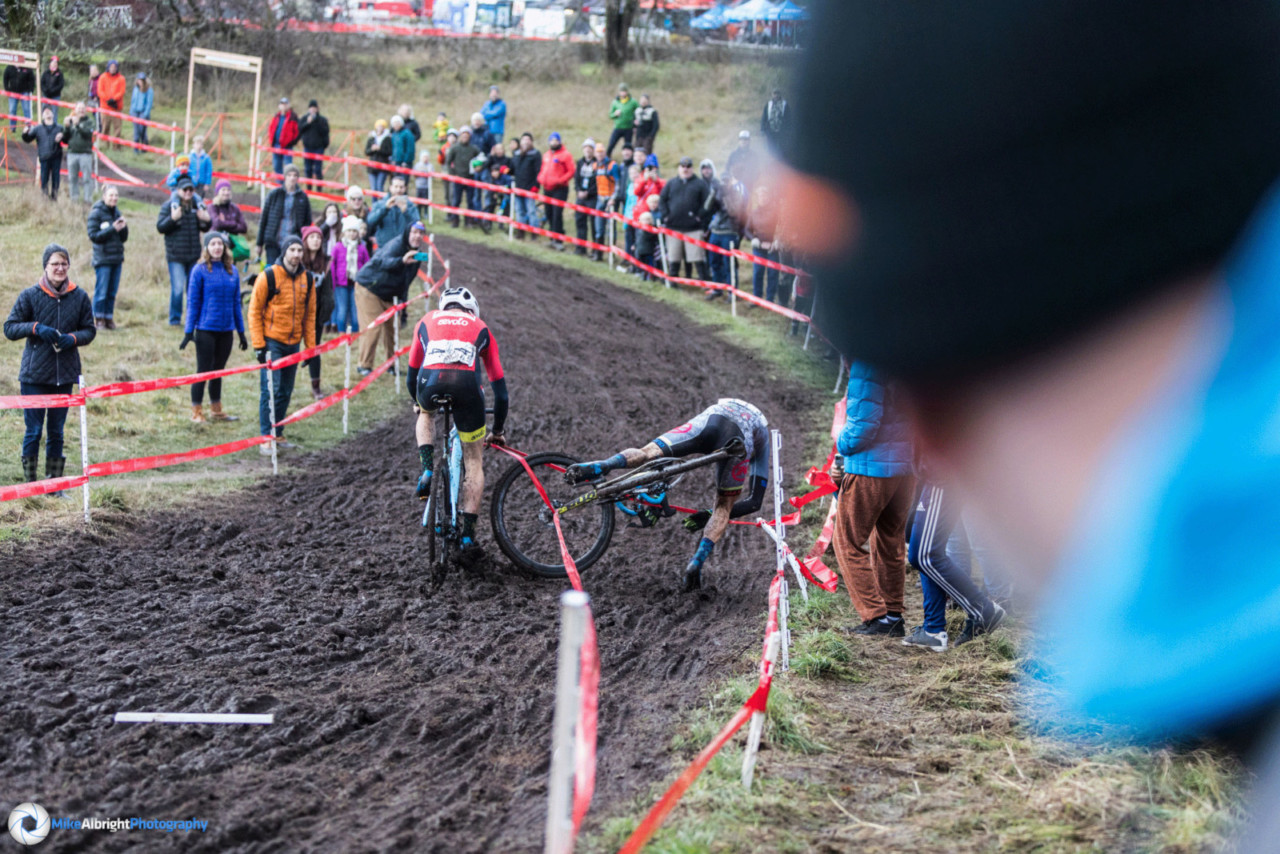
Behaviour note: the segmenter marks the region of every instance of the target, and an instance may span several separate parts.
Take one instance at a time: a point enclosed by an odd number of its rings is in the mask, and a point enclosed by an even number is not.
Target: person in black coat
[[[52,100],[60,100],[64,86],[64,77],[59,68],[59,59],[56,55],[49,59],[48,69],[41,74],[40,83],[41,98]],[[55,123],[59,120],[59,112],[57,105],[50,105],[53,110]]]
[[[96,335],[89,296],[69,280],[69,252],[58,244],[49,244],[43,252],[44,273],[39,282],[20,293],[4,325],[4,334],[11,342],[26,338],[18,376],[22,395],[70,394],[82,371],[79,348],[90,344]],[[68,410],[64,408],[24,409],[26,428],[21,453],[24,478],[28,482],[36,480],[39,445],[43,430],[47,426],[46,455],[46,478],[63,477],[65,462],[63,451],[63,430]]]
[[[6,65],[3,77],[3,86],[6,91],[16,94],[34,95],[36,80],[33,70],[12,65]],[[10,95],[8,99],[8,113],[12,116],[23,115],[30,120],[31,114],[31,101]],[[18,125],[16,118],[10,120],[10,127],[15,129]]]
[[[169,314],[169,326],[182,325],[184,299],[192,268],[198,261],[203,251],[201,233],[210,230],[211,218],[202,201],[194,192],[194,185],[189,175],[183,175],[177,180],[176,187],[169,201],[161,206],[157,223],[157,231],[164,235],[165,251],[171,286]]]
[[[299,133],[304,153],[322,155],[330,145],[330,129],[328,119],[320,114],[317,101],[312,99],[309,103],[307,112],[299,119]],[[316,179],[323,180],[323,161],[318,159],[304,158],[304,173],[307,180]]]
[[[62,128],[56,124],[52,108],[46,105],[41,112],[42,123],[27,128],[22,135],[23,141],[37,143],[37,155],[40,165],[41,190],[47,194],[50,200],[56,199],[60,183],[60,173],[62,157],[61,141],[63,137]]]
[[[93,300],[94,327],[112,330],[116,328],[113,318],[115,299],[120,283],[125,243],[128,239],[128,226],[117,205],[118,191],[114,185],[106,185],[102,197],[90,211],[86,225],[88,236],[93,246],[93,262],[96,278]]]
[[[667,181],[660,194],[659,211],[662,225],[687,237],[701,240],[713,213],[707,207],[710,188],[706,181],[694,173],[692,159],[684,156],[679,163],[677,176]],[[670,272],[678,276],[682,261],[686,266],[685,275],[705,281],[708,277],[705,259],[705,249],[667,234],[664,244]]]
[[[357,274],[354,297],[361,327],[367,327],[381,312],[406,299],[420,266],[420,254],[427,248],[426,227],[420,220],[410,224],[402,235],[393,238],[383,245]],[[381,340],[388,359],[394,351],[392,323],[385,323],[364,332],[359,339],[359,360],[358,373],[366,377],[373,369],[378,346]]]
[[[310,201],[299,185],[299,172],[296,166],[290,164],[283,169],[283,186],[271,190],[267,195],[262,211],[257,242],[257,258],[262,259],[265,253],[267,265],[277,264],[285,237],[299,235],[304,227],[311,225],[313,217]]]

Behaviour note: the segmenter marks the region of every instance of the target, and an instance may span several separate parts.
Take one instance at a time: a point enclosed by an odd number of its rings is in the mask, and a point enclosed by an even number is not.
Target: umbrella
[[[768,0],[747,0],[747,2],[728,10],[724,16],[727,21],[736,23],[752,21],[760,21],[777,20],[775,8]]]
[[[789,0],[784,0],[784,2],[773,11],[777,17],[773,20],[788,21],[808,20],[810,14],[804,9]]]
[[[724,26],[726,22],[725,11],[724,7],[717,5],[690,21],[690,26],[697,29],[713,30],[718,29]]]

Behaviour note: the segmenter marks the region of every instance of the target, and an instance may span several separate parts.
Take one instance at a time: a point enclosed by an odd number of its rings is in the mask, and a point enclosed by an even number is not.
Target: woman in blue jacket
[[[149,120],[151,116],[154,98],[154,92],[145,72],[139,72],[135,86],[132,92],[130,104],[130,115],[137,118]],[[134,139],[135,143],[147,144],[147,126],[139,122],[134,122]]]
[[[240,296],[240,283],[233,264],[228,239],[220,232],[210,232],[205,236],[202,256],[190,274],[187,298],[188,311],[184,336],[178,348],[183,349],[194,339],[196,346],[197,372],[217,371],[225,367],[232,349],[233,331],[238,334],[240,350],[247,350]],[[206,420],[221,421],[236,421],[239,417],[224,413],[221,404],[221,378],[208,381],[211,413],[207,420],[203,411],[204,382],[194,383],[191,388],[192,411],[191,422],[204,424]]]

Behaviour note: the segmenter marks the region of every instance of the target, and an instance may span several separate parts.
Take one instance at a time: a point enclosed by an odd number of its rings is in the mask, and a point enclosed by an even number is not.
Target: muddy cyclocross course
[[[0,642],[0,772],[11,800],[40,802],[52,815],[208,820],[207,833],[53,831],[41,847],[47,851],[92,850],[530,852],[542,850],[560,594],[569,584],[521,575],[500,554],[481,516],[486,558],[471,572],[453,568],[440,586],[427,582],[420,504],[411,497],[417,466],[408,399],[380,428],[298,459],[288,472],[239,493],[130,521],[106,535],[72,532],[56,544],[27,546],[0,568],[5,626]],[[818,394],[768,380],[769,369],[745,347],[731,347],[673,309],[575,272],[441,237],[456,282],[472,287],[499,342],[513,401],[507,437],[524,451],[557,450],[586,458],[642,443],[725,395],[751,399],[785,435],[784,464],[793,472],[826,450],[803,445],[805,414],[819,403]],[[670,773],[669,744],[677,716],[717,677],[743,670],[743,654],[759,646],[774,552],[761,532],[736,526],[709,561],[704,591],[687,597],[674,591],[696,540],[672,518],[649,530],[628,530],[621,515],[612,546],[583,579],[593,599],[602,662],[598,781],[591,817],[619,809]],[[116,711],[273,712],[272,726],[173,726],[112,723]],[[712,472],[702,469],[672,498],[705,506],[712,496]],[[511,461],[485,452],[489,487]]]

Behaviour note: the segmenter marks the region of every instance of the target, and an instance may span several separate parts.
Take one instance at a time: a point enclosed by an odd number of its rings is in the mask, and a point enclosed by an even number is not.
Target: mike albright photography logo
[[[8,819],[8,829],[14,840],[25,846],[35,845],[44,840],[50,831],[51,825],[50,817],[44,808],[34,803],[23,803],[14,808],[10,813]]]

